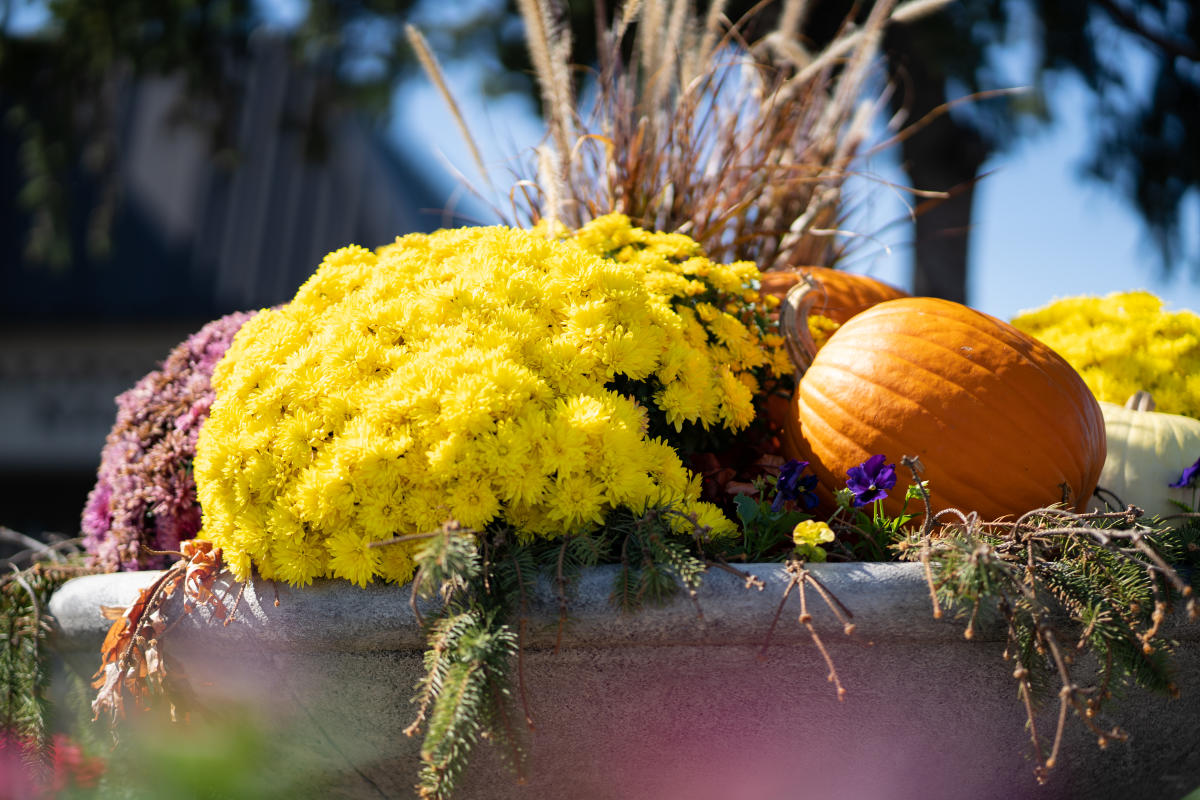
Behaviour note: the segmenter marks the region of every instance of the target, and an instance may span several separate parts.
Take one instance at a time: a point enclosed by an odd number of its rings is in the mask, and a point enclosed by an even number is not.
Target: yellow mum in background
[[[1077,297],[1058,300],[1043,308],[1018,315],[1012,322],[1014,326],[1038,338],[1061,355],[1076,369],[1099,400],[1122,404],[1139,389],[1149,391],[1155,399],[1158,411],[1200,418],[1200,316],[1190,311],[1168,312],[1158,297],[1145,291],[1110,294],[1106,297]]]
[[[417,542],[370,548],[371,542],[431,530],[451,517],[470,529],[505,523],[522,535],[553,537],[600,526],[612,510],[672,505],[720,536],[736,529],[717,509],[699,501],[699,485],[666,441],[647,435],[650,407],[677,429],[688,423],[739,430],[755,416],[749,386],[778,359],[776,338],[763,338],[752,264],[714,265],[687,236],[646,233],[614,214],[573,233],[555,235],[497,227],[460,229],[405,236],[374,252],[353,245],[330,254],[288,305],[260,313],[244,327],[211,378],[218,395],[197,446],[195,477],[204,516],[203,536],[222,546],[227,562],[240,580],[256,567],[263,576],[303,585],[318,577],[337,577],[363,585],[379,577],[401,583],[411,578]]]

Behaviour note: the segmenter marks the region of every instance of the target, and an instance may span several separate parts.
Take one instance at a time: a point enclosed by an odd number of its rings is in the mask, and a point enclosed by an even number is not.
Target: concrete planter
[[[1131,734],[1130,741],[1101,750],[1073,719],[1061,761],[1044,787],[1035,785],[1023,712],[997,630],[964,641],[960,622],[932,620],[919,564],[818,564],[813,571],[852,610],[858,630],[849,638],[820,601],[809,603],[816,625],[834,660],[848,695],[839,703],[820,655],[795,620],[800,605],[792,598],[764,658],[759,653],[787,577],[779,565],[753,565],[748,569],[767,583],[763,593],[747,588],[733,575],[711,570],[700,593],[703,622],[687,598],[630,616],[617,615],[607,604],[612,569],[589,570],[576,589],[562,649],[553,652],[559,605],[549,586],[539,586],[523,664],[534,723],[528,784],[518,786],[487,743],[478,745],[458,798],[645,798],[703,800],[814,798],[997,798],[1181,798],[1200,783],[1200,624],[1173,630],[1181,645],[1176,655],[1182,699],[1173,700],[1136,691],[1112,706],[1112,718]],[[236,622],[226,628],[192,614],[169,634],[167,649],[184,663],[194,685],[208,701],[248,703],[288,737],[300,760],[337,780],[322,796],[409,797],[417,770],[419,742],[402,734],[413,717],[412,688],[420,673],[422,640],[403,588],[326,582],[301,590],[259,582],[246,591]],[[55,594],[50,609],[59,624],[57,647],[78,671],[90,674],[99,663],[98,650],[106,626],[98,607],[127,604],[159,573],[130,573],[76,578]]]

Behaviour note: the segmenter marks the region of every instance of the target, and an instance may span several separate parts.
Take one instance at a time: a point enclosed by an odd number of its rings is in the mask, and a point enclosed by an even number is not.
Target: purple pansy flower
[[[850,468],[847,472],[848,479],[846,485],[854,495],[854,506],[863,507],[875,501],[886,498],[888,490],[895,486],[897,478],[894,464],[885,464],[885,456],[881,454],[871,457],[860,465]]]
[[[808,467],[809,462],[792,459],[786,462],[781,469],[776,485],[777,493],[772,504],[772,511],[777,512],[783,509],[785,503],[789,501],[798,501],[806,511],[816,507],[818,500],[813,491],[818,483],[815,475],[802,476],[803,471]]]
[[[1200,458],[1195,463],[1184,469],[1180,478],[1174,482],[1167,485],[1172,488],[1195,488],[1198,476],[1200,478]]]

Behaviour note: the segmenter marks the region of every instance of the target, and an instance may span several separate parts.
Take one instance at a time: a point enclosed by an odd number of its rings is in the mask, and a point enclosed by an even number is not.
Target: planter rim
[[[612,565],[584,569],[568,592],[562,648],[704,645],[762,645],[768,641],[779,645],[812,643],[808,631],[796,622],[801,606],[795,589],[771,632],[771,624],[790,578],[782,564],[744,564],[737,568],[762,580],[764,589],[748,588],[740,577],[718,569],[708,569],[694,602],[683,590],[662,606],[646,605],[634,613],[620,614],[608,599],[619,567]],[[184,639],[202,632],[206,642],[236,649],[259,648],[280,651],[313,651],[334,648],[347,651],[421,651],[426,639],[412,611],[410,587],[377,583],[361,588],[344,581],[320,580],[305,588],[257,579],[246,586],[231,624],[223,625],[203,609],[188,615],[170,637]],[[808,570],[851,612],[855,630],[850,639],[867,646],[878,640],[963,641],[964,621],[950,612],[935,620],[921,564],[914,563],[853,562],[809,565]],[[98,649],[110,624],[101,614],[101,606],[126,606],[162,572],[128,572],[86,576],[69,581],[54,594],[48,607],[55,621],[55,645],[65,653]],[[554,581],[540,579],[529,595],[524,646],[533,649],[554,647],[559,638],[561,603]],[[807,606],[816,630],[824,637],[843,636],[842,625],[811,586],[807,591]],[[977,623],[973,642],[1003,642],[1005,632],[993,616]],[[1199,625],[1173,625],[1168,634],[1178,639],[1200,639]],[[231,606],[239,586],[226,573],[218,581],[219,591]],[[421,601],[417,608],[426,616],[436,609],[431,601]]]

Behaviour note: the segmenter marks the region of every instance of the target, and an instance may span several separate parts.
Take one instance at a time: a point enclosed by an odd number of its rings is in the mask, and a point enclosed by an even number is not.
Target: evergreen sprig
[[[93,571],[83,567],[78,549],[73,557],[63,557],[61,543],[27,554],[31,563],[22,570],[10,558],[0,562],[0,634],[3,638],[0,648],[0,732],[14,736],[32,753],[45,755],[50,739],[47,723],[50,682],[50,656],[46,644],[50,623],[47,608],[51,595],[70,578]]]
[[[494,558],[485,558],[480,550],[496,555],[495,542],[482,549],[472,534],[450,522],[430,538],[417,557],[417,568],[412,587],[415,610],[417,597],[438,597],[442,606],[428,625],[428,645],[424,660],[426,673],[416,687],[417,718],[405,732],[411,736],[425,728],[417,790],[422,798],[448,798],[467,763],[470,752],[481,737],[491,738],[508,749],[514,767],[520,772],[524,752],[511,721],[510,664],[517,652],[518,636],[506,619],[513,602],[504,588],[514,582],[494,580]]]
[[[1198,614],[1192,591],[1169,562],[1188,550],[1179,531],[1142,525],[1136,512],[1077,514],[1052,507],[1031,512],[1012,523],[986,523],[951,511],[930,517],[920,534],[911,535],[896,546],[903,558],[925,562],[936,617],[945,606],[967,617],[966,638],[973,638],[981,613],[995,612],[1008,631],[1005,658],[1014,662],[1013,674],[1026,709],[1037,765],[1035,773],[1040,781],[1057,760],[1067,719],[1072,711],[1103,745],[1126,737],[1120,727],[1102,728],[1099,715],[1118,687],[1129,684],[1162,693],[1177,694],[1169,658],[1173,644],[1160,632],[1173,600],[1182,599],[1193,620]],[[1058,716],[1052,736],[1039,734],[1037,716],[1056,696]],[[931,536],[935,525],[941,523],[936,539]]]
[[[682,586],[694,600],[707,565],[702,556],[705,531],[701,530],[694,519],[688,519],[672,508],[649,509],[641,516],[629,514],[617,517],[610,522],[609,529],[616,540],[620,566],[610,594],[610,604],[624,613],[633,613],[647,604],[661,604],[672,598]],[[695,534],[692,539],[673,532],[669,520],[673,517],[682,518],[691,524]]]
[[[519,768],[522,757],[510,719],[511,693],[509,686],[509,664],[516,651],[516,636],[509,625],[499,622],[495,612],[483,612],[477,607],[470,608],[434,623],[426,663],[429,673],[422,689],[432,693],[433,705],[421,751],[422,765],[419,788],[422,797],[444,797],[450,793],[465,766],[471,749],[481,736],[489,736],[508,746],[515,766]]]
[[[424,675],[415,687],[416,718],[405,732],[412,737],[424,730],[417,793],[424,798],[446,798],[452,793],[478,740],[490,739],[519,776],[523,770],[526,752],[515,710],[519,698],[526,727],[533,728],[525,698],[522,659],[529,598],[538,579],[547,580],[555,588],[560,604],[558,643],[567,624],[570,592],[583,568],[618,559],[622,565],[609,601],[621,611],[632,611],[647,603],[662,603],[684,588],[694,600],[706,567],[701,548],[704,533],[694,520],[688,520],[697,531],[692,538],[675,531],[671,523],[677,512],[658,507],[639,515],[626,511],[613,512],[603,529],[550,539],[524,540],[502,525],[474,533],[449,522],[441,530],[421,537],[428,540],[416,557],[416,571],[412,586],[413,607],[420,619],[418,599],[437,599],[437,611],[425,622],[428,633]]]

